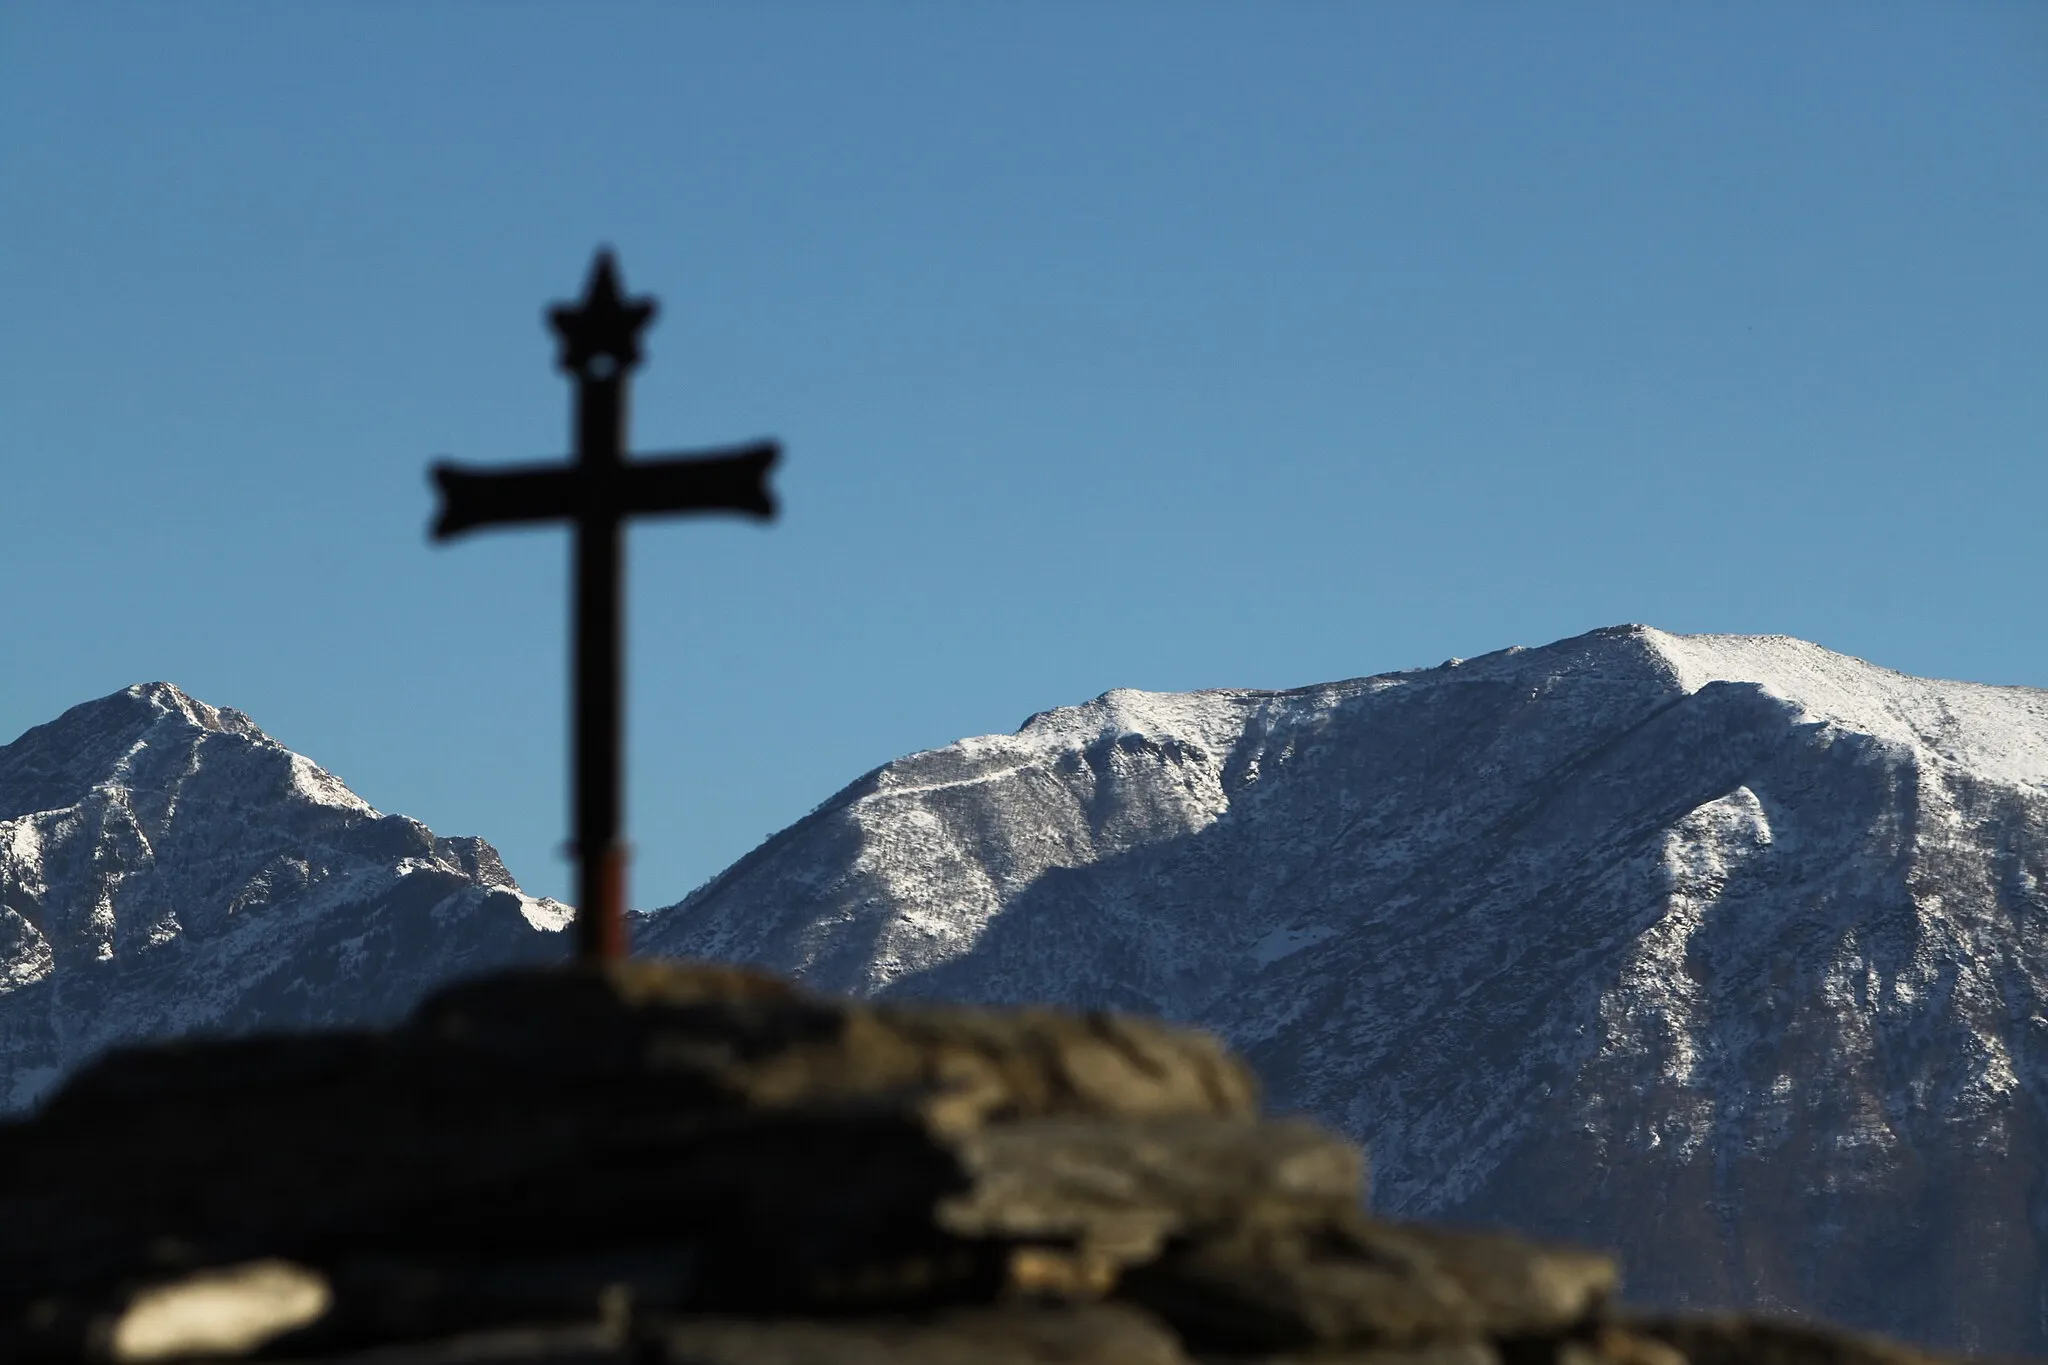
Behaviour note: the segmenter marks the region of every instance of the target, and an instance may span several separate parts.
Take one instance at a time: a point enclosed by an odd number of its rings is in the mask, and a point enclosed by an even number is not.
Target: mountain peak
[[[322,803],[370,808],[304,757],[292,754],[240,711],[202,702],[168,681],[139,683],[72,707],[50,722],[32,728],[0,749],[0,820],[70,806],[96,787],[147,785],[146,770],[160,770],[163,782],[183,782],[193,764],[166,764],[172,754],[216,752],[222,744],[273,752],[306,775],[297,783]]]
[[[196,698],[169,681],[134,684],[113,695],[142,703],[158,715],[167,718],[175,716],[187,723],[209,731],[238,733],[269,739],[246,715],[230,708],[218,708]]]
[[[441,838],[414,819],[380,813],[314,761],[279,744],[238,710],[212,705],[162,681],[134,685],[75,707],[0,750],[0,1112],[31,1104],[61,1072],[109,1043],[135,1037],[392,1018],[428,988],[480,967],[560,956],[565,925],[569,908],[522,894],[494,849],[478,838]]]

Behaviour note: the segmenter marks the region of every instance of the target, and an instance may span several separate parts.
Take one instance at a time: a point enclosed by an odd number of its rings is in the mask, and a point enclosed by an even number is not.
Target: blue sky
[[[383,807],[495,841],[530,890],[565,893],[566,535],[541,529],[428,546],[429,460],[510,461],[564,453],[569,408],[540,309],[573,294],[599,241],[663,307],[635,393],[635,445],[644,452],[779,435],[781,523],[646,523],[631,533],[630,762],[636,905],[667,903],[876,763],[1119,687],[1289,686],[1436,662],[1633,620],[1676,631],[1786,632],[1915,673],[2048,687],[2048,8],[2035,3],[1031,5],[15,4],[0,8],[0,561],[0,740],[119,686],[160,677],[247,713]]]

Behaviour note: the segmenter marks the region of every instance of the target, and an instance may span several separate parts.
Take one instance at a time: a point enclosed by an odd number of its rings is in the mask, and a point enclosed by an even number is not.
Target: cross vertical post
[[[639,334],[656,314],[653,299],[623,297],[610,251],[599,251],[580,303],[550,308],[547,318],[560,343],[558,366],[575,381],[575,457],[570,463],[485,470],[440,461],[432,471],[443,501],[432,535],[439,541],[485,526],[567,520],[574,528],[573,853],[578,863],[578,945],[583,960],[613,960],[625,955],[625,844],[622,838],[623,531],[629,515],[722,511],[771,520],[776,512],[765,478],[780,454],[774,440],[701,453],[630,460],[625,449],[629,375],[640,363]]]
[[[574,843],[578,862],[579,952],[583,958],[612,959],[625,956],[625,849],[620,834],[622,797],[623,623],[621,584],[621,527],[612,486],[622,458],[629,368],[586,365],[575,373],[576,457],[588,489],[599,491],[575,527],[576,575],[574,713]]]

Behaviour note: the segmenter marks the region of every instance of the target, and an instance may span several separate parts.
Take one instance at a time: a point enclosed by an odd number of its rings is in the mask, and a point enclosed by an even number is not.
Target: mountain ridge
[[[633,917],[642,951],[752,963],[851,994],[1116,1007],[1210,1027],[1251,1057],[1279,1107],[1315,1115],[1368,1145],[1382,1213],[1486,1223],[1618,1249],[1639,1301],[1819,1314],[1951,1349],[2048,1351],[2048,691],[1920,679],[1787,637],[1681,636],[1631,625],[1420,669],[1281,690],[1112,691],[867,772],[666,911]],[[143,1034],[388,1021],[439,982],[494,966],[563,957],[569,908],[519,893],[489,847],[382,813],[237,713],[150,683],[80,706],[0,750],[0,1104],[19,1108],[93,1050]]]
[[[1033,717],[1013,735],[976,737],[884,765],[640,931],[648,949],[749,962],[851,993],[1113,1006],[1205,1025],[1249,1053],[1280,1103],[1334,1123],[1373,1152],[1375,1206],[1396,1215],[1504,1222],[1526,1233],[1617,1245],[1647,1298],[1815,1311],[1947,1346],[2040,1350],[2044,1149],[2035,1112],[2048,1089],[2048,691],[1918,679],[1785,637],[1693,636],[1619,626],[1543,647],[1293,690],[1150,694],[1121,690]],[[1928,1245],[1949,1271],[1938,1289],[1907,1269]],[[1867,1282],[1873,1264],[1921,1289],[1878,1293]]]

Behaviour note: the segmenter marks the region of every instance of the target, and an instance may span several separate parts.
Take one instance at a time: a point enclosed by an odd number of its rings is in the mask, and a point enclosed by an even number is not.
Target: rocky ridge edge
[[[809,994],[768,975],[725,966],[644,962],[489,976],[440,992],[395,1030],[162,1044],[114,1053],[80,1073],[32,1119],[0,1129],[0,1357],[51,1362],[253,1358],[391,1365],[495,1361],[790,1365],[1371,1361],[1379,1365],[1729,1365],[1743,1361],[1908,1365],[1924,1353],[1807,1324],[1635,1318],[1616,1307],[1617,1266],[1599,1254],[1485,1233],[1376,1221],[1362,1212],[1364,1160],[1356,1146],[1309,1122],[1260,1117],[1253,1074],[1209,1035],[1117,1014],[864,1003]]]

